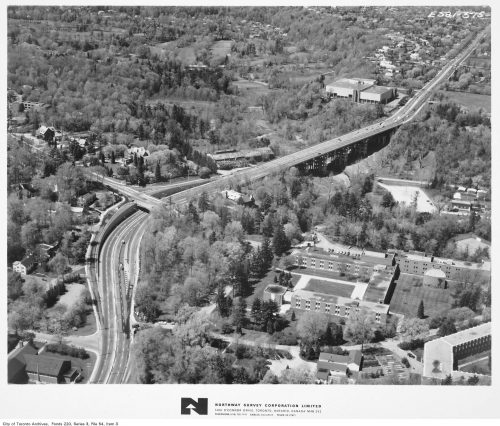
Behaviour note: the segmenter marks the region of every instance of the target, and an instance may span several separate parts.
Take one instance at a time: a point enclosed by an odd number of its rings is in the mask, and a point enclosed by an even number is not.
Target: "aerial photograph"
[[[7,383],[13,384],[269,384],[491,386],[491,9],[486,6],[180,6],[9,6],[6,10],[7,141],[6,148],[7,309]]]

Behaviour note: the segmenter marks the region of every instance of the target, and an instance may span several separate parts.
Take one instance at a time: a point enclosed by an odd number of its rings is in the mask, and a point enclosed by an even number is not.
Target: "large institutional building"
[[[396,88],[380,86],[375,85],[376,80],[357,78],[342,78],[325,86],[325,91],[335,97],[344,98],[353,100],[354,102],[365,103],[372,103],[385,104],[393,100],[397,94]]]
[[[484,352],[491,350],[491,322],[474,327],[425,343],[424,350],[424,360],[423,377],[429,379],[433,379],[444,380],[449,374],[454,378],[473,375],[470,373],[459,371],[459,362],[465,358]]]
[[[466,275],[472,278],[471,275],[482,276],[489,273],[490,269],[490,262],[476,263],[466,262],[457,260],[447,259],[430,256],[424,254],[400,253],[397,258],[397,262],[402,273],[406,273],[418,275],[424,275],[430,269],[438,269],[444,272],[446,278],[454,280],[462,278]]]
[[[439,258],[416,252],[409,253],[401,252],[380,253],[351,248],[344,251],[329,252],[313,247],[303,249],[297,249],[292,252],[296,266],[318,271],[318,279],[322,284],[296,288],[291,295],[291,309],[316,311],[340,318],[348,318],[351,314],[364,311],[372,313],[376,323],[384,323],[390,314],[389,309],[391,301],[400,273],[423,276],[423,286],[447,289],[449,280],[472,279],[490,275],[490,262],[475,263]],[[322,280],[321,275],[327,277]]]
[[[363,311],[372,313],[376,323],[384,323],[389,313],[389,301],[394,290],[397,268],[394,255],[379,253],[362,254],[340,253],[336,254],[326,252],[320,249],[310,248],[303,250],[295,250],[292,254],[295,258],[295,264],[302,267],[333,272],[337,275],[340,279],[329,279],[332,288],[319,291],[304,289],[295,290],[292,296],[291,305],[293,309],[314,311],[334,316],[347,318],[351,315]]]

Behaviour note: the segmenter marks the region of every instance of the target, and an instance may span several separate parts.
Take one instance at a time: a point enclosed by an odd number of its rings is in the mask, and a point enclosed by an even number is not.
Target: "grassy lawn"
[[[279,272],[275,272],[274,270],[270,270],[263,278],[253,283],[253,292],[246,298],[247,306],[250,307],[254,299],[257,298],[262,299],[264,290],[269,284],[274,284],[274,275],[279,276]],[[292,285],[295,286],[301,276],[292,275]]]
[[[90,308],[87,314],[85,326],[79,328],[75,331],[71,330],[70,334],[74,336],[86,336],[94,334],[97,330],[97,328],[96,319],[92,308]]]
[[[355,287],[354,286],[337,283],[315,279],[310,279],[308,283],[305,288],[305,290],[322,293],[335,295],[341,297],[350,297]]]
[[[451,100],[467,108],[481,108],[487,112],[487,113],[491,113],[491,96],[487,95],[468,93],[457,92],[449,91],[445,91],[444,94]]]
[[[347,274],[343,275],[334,271],[331,271],[319,269],[300,267],[301,268],[296,268],[291,271],[300,274],[313,275],[321,277],[356,283],[362,277],[358,277],[351,275]]]
[[[270,344],[274,343],[272,337],[272,336],[265,332],[262,332],[254,330],[246,329],[242,329],[243,333],[241,337],[241,339],[254,341],[256,345],[263,344]]]
[[[483,353],[481,358],[471,362],[471,363],[459,368],[460,371],[487,375],[491,375],[491,369],[489,365],[490,364],[489,357],[490,353]],[[465,359],[460,362],[464,363]]]
[[[85,290],[86,286],[82,284],[72,283],[70,284],[66,284],[66,293],[60,296],[59,300],[56,305],[60,304],[64,304],[69,308],[75,304],[79,300],[82,293]]]
[[[221,40],[216,42],[215,42],[211,48],[212,55],[216,58],[220,58],[224,59],[228,53],[229,54],[230,54],[231,48],[233,42],[230,40]]]
[[[409,274],[401,274],[398,280],[390,305],[391,311],[397,313],[414,317],[417,315],[418,306],[421,300],[423,300],[425,313],[426,316],[431,316],[447,309],[451,309],[453,301],[452,295],[453,293],[453,282],[448,281],[448,289],[441,289],[422,285],[423,277]]]

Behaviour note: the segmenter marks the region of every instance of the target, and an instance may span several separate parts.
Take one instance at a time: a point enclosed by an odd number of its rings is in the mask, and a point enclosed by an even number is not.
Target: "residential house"
[[[13,262],[13,270],[16,272],[20,273],[22,275],[28,275],[35,267],[37,263],[36,260],[35,256],[32,254],[25,256],[21,261],[17,261]]]
[[[239,204],[250,206],[254,204],[255,200],[253,196],[254,195],[246,195],[233,190],[224,190],[226,191],[222,191],[222,193],[225,197],[226,198]]]
[[[49,384],[68,383],[74,382],[80,375],[78,369],[71,366],[71,360],[43,354],[41,355],[36,355],[25,355],[26,365],[25,369],[30,381]]]
[[[40,262],[46,262],[52,258],[55,254],[58,244],[52,245],[42,243],[37,245],[38,257]]]
[[[137,157],[145,157],[150,155],[149,151],[144,148],[145,147],[139,147],[133,146],[129,149],[128,150],[128,158],[129,160],[133,160],[134,156],[137,155]]]
[[[51,143],[53,141],[56,134],[56,131],[54,127],[47,127],[42,125],[37,131],[36,134],[37,137],[46,141],[47,142]]]
[[[30,355],[35,355],[38,353],[38,349],[33,346],[32,344],[28,343],[24,344],[22,342],[20,346],[8,355],[8,383],[13,384],[26,384],[28,381],[28,377],[25,369],[26,363],[25,356]]]
[[[362,352],[359,350],[353,350],[347,355],[340,355],[323,352],[320,355],[317,364],[316,382],[323,384],[336,384],[341,383],[342,380],[349,379],[356,380],[361,369],[362,361]]]
[[[15,185],[11,186],[11,189],[15,190],[19,199],[31,198],[32,197],[36,194],[36,190],[35,189],[31,184],[27,183],[22,183]]]
[[[97,197],[95,193],[89,193],[82,196],[78,197],[77,202],[78,207],[87,207],[96,201]]]

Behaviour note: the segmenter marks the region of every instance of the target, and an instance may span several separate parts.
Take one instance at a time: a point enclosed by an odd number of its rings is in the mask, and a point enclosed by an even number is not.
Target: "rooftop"
[[[359,307],[366,308],[378,313],[387,313],[389,309],[389,305],[363,300],[355,300],[348,298],[325,294],[301,289],[302,290],[296,290],[293,295],[302,299],[314,299],[322,301],[343,306]]]
[[[368,93],[383,94],[389,91],[391,91],[394,89],[390,87],[380,86],[372,86],[362,91]]]
[[[18,348],[11,352],[8,356],[8,382],[11,383],[25,366],[26,362],[25,357],[29,355],[35,355],[39,350],[30,344],[26,344],[23,346]]]
[[[284,294],[287,290],[288,289],[284,287],[279,285],[273,284],[271,284],[267,286],[264,291],[267,292],[277,294]]]
[[[431,343],[439,341],[449,343],[452,347],[463,343],[483,337],[491,335],[491,322],[489,322],[484,324],[461,331],[432,341]]]
[[[330,260],[340,261],[344,263],[357,264],[365,264],[369,266],[379,265],[392,266],[393,256],[389,256],[384,253],[380,253],[380,255],[374,255],[376,252],[369,252],[369,255],[351,251],[336,253],[329,253],[320,248],[312,247],[307,247],[309,248],[299,250],[299,249],[293,251],[291,255],[308,255],[312,257]]]
[[[446,273],[440,269],[432,268],[428,270],[427,270],[424,275],[437,278],[446,278]]]
[[[26,371],[32,373],[38,373],[42,375],[57,376],[63,372],[63,366],[66,361],[70,361],[61,358],[57,358],[46,355],[25,355],[26,363]]]
[[[375,82],[375,80],[364,79],[358,78],[342,78],[326,85],[328,86],[351,89],[355,90],[356,89],[360,89],[362,90],[373,85]]]

